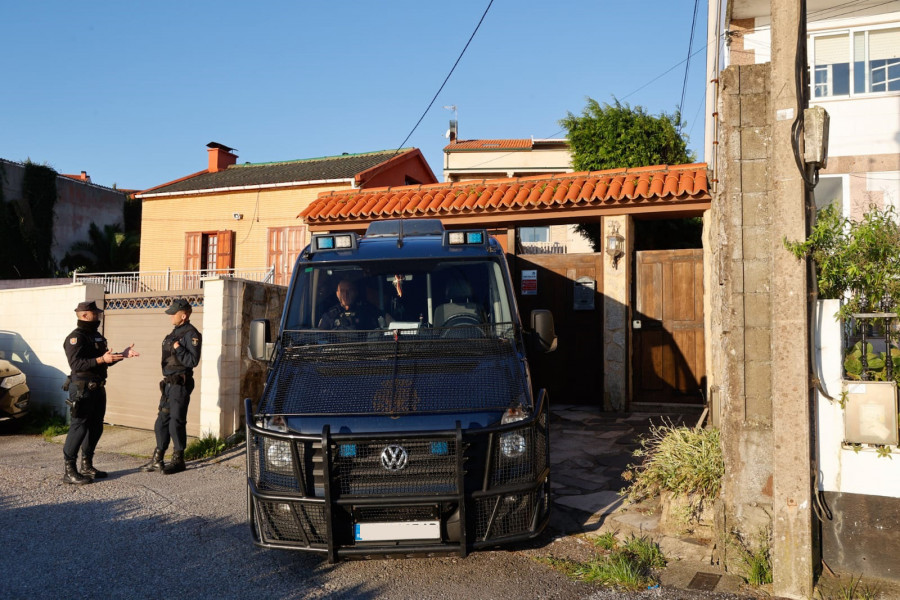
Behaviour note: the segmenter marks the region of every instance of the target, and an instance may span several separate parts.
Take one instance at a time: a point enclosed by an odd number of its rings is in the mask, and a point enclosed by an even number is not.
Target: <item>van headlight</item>
[[[266,451],[265,453],[267,466],[270,470],[279,471],[291,470],[291,465],[292,459],[290,446],[288,442],[279,440],[268,440]]]
[[[509,458],[515,458],[523,455],[527,449],[527,445],[524,433],[517,431],[502,433],[500,439],[500,450],[504,457]],[[523,406],[520,404],[516,406],[509,408],[504,414],[501,420],[501,424],[506,424],[524,420],[528,418],[529,414]]]

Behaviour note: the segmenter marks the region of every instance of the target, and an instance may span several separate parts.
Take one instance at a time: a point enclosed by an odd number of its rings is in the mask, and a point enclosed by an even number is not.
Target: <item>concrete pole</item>
[[[791,139],[791,126],[804,107],[805,88],[800,90],[803,97],[797,97],[796,68],[806,69],[805,64],[798,66],[798,39],[805,29],[800,27],[805,5],[803,1],[771,0],[772,31],[771,82],[771,107],[774,112],[772,160],[773,188],[771,197],[772,215],[772,391],[774,452],[773,469],[773,541],[772,548],[774,595],[791,598],[811,598],[813,594],[813,542],[811,445],[810,386],[808,357],[807,284],[805,267],[783,247],[782,239],[800,240],[806,237],[805,186],[795,160]]]

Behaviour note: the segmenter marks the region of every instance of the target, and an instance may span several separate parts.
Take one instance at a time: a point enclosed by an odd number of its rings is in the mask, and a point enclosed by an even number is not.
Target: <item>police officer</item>
[[[194,388],[193,369],[200,361],[202,338],[199,332],[189,321],[192,310],[190,303],[182,297],[174,300],[165,312],[172,317],[173,331],[164,338],[162,345],[162,369],[163,379],[160,383],[161,397],[158,416],[155,425],[155,432],[157,445],[150,463],[143,468],[148,472],[159,471],[165,474],[174,474],[185,470],[184,453],[186,445],[186,421],[191,392]],[[171,462],[167,466],[163,459],[171,438],[174,448]]]
[[[333,330],[371,330],[379,328],[379,311],[373,304],[359,300],[356,286],[350,280],[344,279],[339,282],[335,292],[339,302],[322,316],[318,325],[318,329]]]
[[[126,358],[139,356],[133,344],[120,353],[115,353],[109,350],[106,339],[99,331],[102,310],[98,308],[95,301],[79,303],[76,308],[77,326],[65,339],[64,348],[71,371],[64,388],[68,393],[71,421],[63,449],[65,464],[64,482],[70,484],[83,484],[92,482],[96,478],[107,478],[107,473],[95,468],[92,463],[94,452],[102,434],[106,405],[105,385],[108,367]],[[82,454],[81,473],[77,468],[76,463],[79,446]]]

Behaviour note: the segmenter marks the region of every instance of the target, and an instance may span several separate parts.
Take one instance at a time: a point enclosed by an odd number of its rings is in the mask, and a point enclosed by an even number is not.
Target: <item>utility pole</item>
[[[807,316],[808,285],[805,266],[782,247],[782,239],[800,240],[806,238],[806,187],[793,153],[804,150],[792,144],[792,127],[807,105],[805,0],[771,0],[771,110],[775,112],[772,133],[772,228],[770,241],[772,253],[772,415],[774,444],[773,475],[773,526],[772,547],[774,595],[791,598],[811,598],[813,594],[814,566],[814,546],[812,502],[813,471],[811,449],[813,444],[808,350],[809,328]]]

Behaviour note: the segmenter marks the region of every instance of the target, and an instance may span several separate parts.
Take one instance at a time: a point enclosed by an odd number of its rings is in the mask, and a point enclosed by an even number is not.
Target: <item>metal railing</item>
[[[564,254],[567,252],[566,245],[555,242],[521,242],[522,250],[524,254]]]
[[[210,278],[236,278],[265,283],[274,283],[274,266],[266,269],[214,269],[195,271],[178,270],[127,272],[99,273],[73,273],[73,283],[96,283],[104,285],[107,293],[132,293],[185,290],[202,288],[204,280]]]

